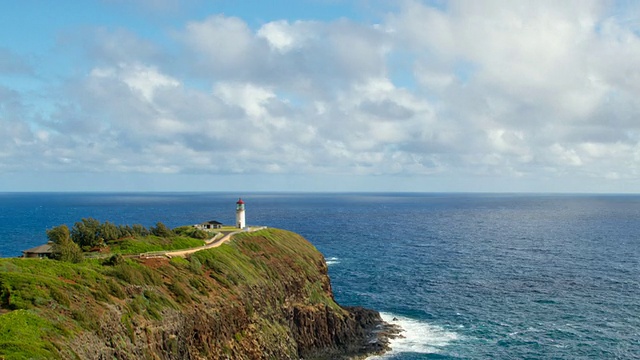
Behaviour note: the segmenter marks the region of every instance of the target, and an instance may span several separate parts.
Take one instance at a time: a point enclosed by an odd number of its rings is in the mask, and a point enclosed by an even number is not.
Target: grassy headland
[[[134,259],[117,255],[104,259],[89,259],[76,263],[45,259],[0,258],[0,356],[10,359],[79,359],[101,356],[109,358],[129,359],[146,358],[176,359],[201,357],[250,359],[265,358],[297,358],[347,347],[349,337],[360,338],[364,328],[354,319],[356,315],[334,303],[323,257],[313,246],[297,234],[277,229],[235,235],[232,241],[219,247],[196,252],[186,259],[178,258]],[[134,248],[125,246],[119,245],[122,253]]]

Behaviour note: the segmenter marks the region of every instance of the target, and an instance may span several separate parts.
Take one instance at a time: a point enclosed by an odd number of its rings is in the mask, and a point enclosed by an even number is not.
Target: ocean
[[[22,250],[46,242],[45,230],[64,223],[70,225],[86,216],[119,224],[139,223],[149,227],[159,221],[171,227],[213,220],[232,224],[234,220],[235,202],[240,195],[246,203],[247,223],[287,229],[302,234],[322,252],[327,260],[336,300],[343,305],[358,305],[378,310],[390,322],[396,323],[404,329],[403,337],[392,341],[392,351],[380,358],[390,359],[640,359],[640,195],[410,194],[386,193],[301,194],[156,193],[0,193],[0,256],[19,256]]]

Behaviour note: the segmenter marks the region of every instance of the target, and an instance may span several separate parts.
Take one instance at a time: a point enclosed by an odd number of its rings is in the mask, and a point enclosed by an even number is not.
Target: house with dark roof
[[[213,220],[205,222],[195,225],[196,228],[208,230],[213,229],[219,229],[221,228],[223,224],[217,221]]]
[[[53,258],[53,242],[49,241],[48,243],[32,248],[22,251],[24,258]]]

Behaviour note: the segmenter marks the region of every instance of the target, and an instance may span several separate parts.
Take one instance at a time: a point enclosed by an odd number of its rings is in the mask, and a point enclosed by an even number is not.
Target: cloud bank
[[[467,186],[450,190],[491,190],[490,181],[522,182],[535,191],[555,190],[549,183],[565,183],[568,187],[589,180],[587,191],[639,191],[631,184],[640,174],[640,42],[637,10],[619,3],[596,1],[549,1],[521,2],[490,0],[481,2],[451,1],[436,6],[420,1],[405,1],[372,24],[346,18],[329,21],[281,19],[254,26],[242,18],[215,13],[159,31],[163,36],[151,38],[132,29],[96,27],[70,39],[61,50],[78,53],[80,67],[54,84],[27,91],[8,80],[0,83],[0,171],[13,174],[22,172],[218,176],[241,174],[313,177],[320,176],[379,178],[409,177],[415,179],[410,190],[431,191],[429,187],[420,188],[420,179],[442,179],[441,191],[451,179],[465,179]],[[27,66],[9,49],[1,49],[0,74],[5,79],[29,80],[38,66],[31,58]],[[387,190],[405,191],[389,181]],[[477,189],[469,179],[478,179]]]

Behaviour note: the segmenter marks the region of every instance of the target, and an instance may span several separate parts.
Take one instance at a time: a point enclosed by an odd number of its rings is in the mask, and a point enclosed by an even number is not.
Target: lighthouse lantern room
[[[245,228],[246,225],[245,220],[245,204],[244,202],[240,197],[236,204],[236,226],[241,229]]]

